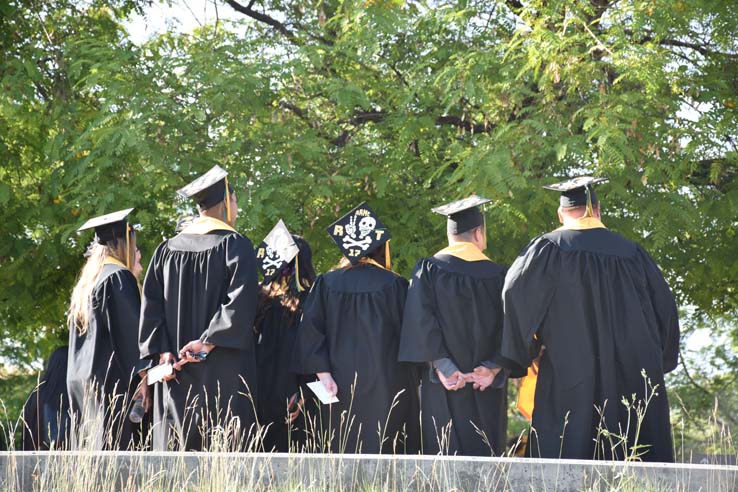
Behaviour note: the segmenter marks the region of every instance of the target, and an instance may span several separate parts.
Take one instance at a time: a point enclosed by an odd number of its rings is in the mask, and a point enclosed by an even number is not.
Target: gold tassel
[[[230,190],[228,184],[228,180],[227,175],[224,179],[225,183],[226,203],[226,220],[229,225],[230,225],[231,220],[230,207]]]
[[[591,186],[587,185],[585,186],[586,200],[587,200],[586,207],[585,217],[594,217],[593,210],[591,199],[591,192],[590,187]]]
[[[126,267],[130,270],[131,270],[130,259],[130,233],[131,231],[130,226],[128,222],[126,222]]]
[[[302,292],[304,289],[301,284],[299,274],[299,253],[295,258],[295,277],[296,285],[298,292]]]
[[[391,262],[389,240],[385,242],[385,263],[386,269],[391,271]]]

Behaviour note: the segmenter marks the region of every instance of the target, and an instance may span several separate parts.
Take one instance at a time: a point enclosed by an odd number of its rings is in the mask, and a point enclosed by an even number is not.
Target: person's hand
[[[321,373],[317,373],[316,375],[331,396],[336,396],[338,391],[337,385],[332,376],[330,372],[323,372]]]
[[[303,404],[303,400],[298,393],[294,393],[289,400],[287,406],[287,410],[288,412],[286,422],[289,424],[293,423],[298,417],[301,413]]]
[[[501,368],[497,368],[491,369],[484,366],[477,366],[472,373],[467,374],[467,382],[472,383],[473,389],[483,391],[489,387],[493,382],[496,376],[501,370]]]
[[[450,377],[446,378],[441,371],[436,369],[436,372],[439,379],[444,388],[449,391],[457,391],[461,389],[465,386],[466,382],[466,375],[459,371],[455,371]]]
[[[146,381],[146,377],[144,373],[141,380],[136,390],[133,395],[132,399],[135,400],[141,399],[143,405],[146,412],[148,412],[151,406],[151,401],[150,396],[149,387]]]
[[[193,355],[199,352],[205,352],[209,354],[215,347],[215,345],[203,343],[201,340],[193,340],[182,347],[179,352],[179,356],[180,360],[173,366],[177,371],[181,371],[182,367],[188,363],[198,363],[202,362]]]
[[[131,271],[136,279],[138,280],[143,272],[143,268],[141,264],[141,252],[139,248],[136,248],[135,255],[134,263],[131,269]]]
[[[159,359],[159,364],[172,364],[174,367],[176,364],[176,358],[171,352],[161,353]],[[168,381],[172,380],[176,378],[176,374],[174,371],[168,376],[166,376],[161,379],[161,382]]]
[[[535,375],[537,376],[540,365],[542,357],[546,349],[545,345],[541,345],[538,356],[533,360],[530,367]]]

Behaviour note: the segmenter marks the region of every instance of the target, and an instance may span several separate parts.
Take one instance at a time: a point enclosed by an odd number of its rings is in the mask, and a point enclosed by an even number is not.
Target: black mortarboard
[[[391,238],[389,231],[370,208],[367,203],[363,202],[348,213],[330,225],[327,231],[347,259],[354,265],[363,257],[368,255]]]
[[[299,253],[299,248],[295,242],[293,237],[281,219],[279,221],[265,238],[256,250],[256,259],[264,278],[264,283],[268,283],[278,276],[281,272]]]
[[[432,208],[432,212],[447,216],[447,232],[453,235],[460,234],[484,224],[484,217],[482,211],[479,207],[491,201],[490,199],[484,198],[475,194],[469,197],[443,205],[438,207]]]
[[[595,205],[599,202],[592,186],[602,183],[607,182],[608,178],[598,178],[586,176],[569,179],[565,181],[543,186],[543,188],[550,190],[561,192],[560,203],[561,208],[572,208],[586,206],[588,205],[587,198],[589,194],[590,205]]]
[[[96,243],[104,244],[114,240],[127,238],[127,232],[129,229],[127,218],[134,208],[127,209],[96,217],[90,219],[77,230],[82,231],[89,229],[94,228]]]
[[[193,199],[201,209],[207,209],[226,199],[226,191],[228,173],[218,165],[215,165],[207,172],[176,192],[183,197]]]

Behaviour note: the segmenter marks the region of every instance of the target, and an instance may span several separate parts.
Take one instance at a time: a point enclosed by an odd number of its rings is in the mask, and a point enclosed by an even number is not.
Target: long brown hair
[[[87,260],[79,275],[71,296],[67,319],[68,327],[77,329],[79,335],[85,334],[89,326],[89,316],[92,293],[107,258],[113,258],[125,264],[132,266],[135,261],[136,242],[135,233],[131,230],[129,247],[123,239],[111,241],[105,244],[93,242],[86,252]],[[125,259],[127,248],[129,255],[128,263]]]
[[[372,259],[380,265],[384,266],[387,264],[386,260],[386,256],[387,246],[384,244],[374,250],[370,253],[366,255],[369,259]],[[362,264],[358,263],[353,266],[347,257],[343,256],[336,267],[334,267],[334,270],[341,269],[349,269]]]
[[[259,333],[261,324],[275,299],[279,300],[280,304],[284,307],[291,321],[299,312],[300,304],[303,297],[311,288],[316,276],[312,261],[312,251],[306,240],[297,234],[292,236],[299,249],[299,253],[282,272],[278,277],[271,282],[262,286],[259,298],[259,303],[257,311],[257,318],[253,329]],[[299,288],[295,277],[299,270]]]

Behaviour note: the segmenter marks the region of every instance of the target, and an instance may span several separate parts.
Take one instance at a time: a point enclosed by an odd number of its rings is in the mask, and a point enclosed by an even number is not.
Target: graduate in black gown
[[[28,451],[56,449],[65,449],[67,445],[67,433],[69,429],[69,401],[66,385],[66,377],[68,358],[68,346],[63,346],[54,350],[48,360],[43,374],[40,379],[38,386],[32,391],[24,407],[23,416],[24,423],[23,434],[23,450]]]
[[[332,225],[328,231],[346,257],[338,268],[318,277],[306,301],[295,347],[294,368],[299,374],[316,375],[330,393],[337,396],[339,402],[321,406],[317,429],[310,429],[322,443],[323,450],[351,453],[413,453],[418,449],[418,419],[417,380],[412,367],[398,362],[397,358],[401,324],[408,281],[391,271],[389,261],[389,232],[366,204],[362,203]]]
[[[262,285],[254,328],[256,340],[256,353],[259,393],[257,406],[260,425],[264,428],[263,449],[269,451],[287,452],[300,450],[305,442],[306,425],[301,410],[304,405],[302,387],[303,377],[290,371],[297,330],[302,314],[303,304],[315,279],[310,246],[303,238],[289,233],[281,219],[257,249],[256,258],[264,277]]]
[[[137,340],[140,306],[140,290],[131,269],[135,263],[136,245],[135,231],[130,227],[127,218],[133,208],[89,220],[79,230],[95,229],[95,239],[87,253],[87,260],[73,291],[68,315],[69,345],[66,383],[72,412],[72,447],[86,449],[130,449],[140,442],[140,426],[129,422],[128,414],[134,398],[147,396],[146,386],[141,384],[139,373],[145,370],[146,363],[140,361]]]
[[[499,355],[502,330],[501,294],[505,273],[504,267],[491,261],[483,252],[486,247],[486,230],[484,216],[479,207],[490,200],[474,196],[432,210],[447,217],[447,235],[449,246],[430,257],[419,260],[413,273],[405,307],[399,356],[401,361],[421,363],[422,378],[421,395],[423,452],[427,454],[452,454],[486,456],[502,454],[506,443],[507,412],[506,372],[500,370]]]
[[[250,449],[255,431],[255,402],[257,391],[253,328],[259,286],[253,247],[250,240],[233,229],[238,210],[236,195],[227,183],[227,172],[215,165],[210,171],[179,191],[180,195],[193,198],[201,214],[173,238],[163,241],[157,248],[149,265],[144,284],[139,340],[141,356],[157,364],[173,364],[175,372],[154,385],[153,447],[157,450]]]
[[[547,187],[561,192],[559,215],[562,227],[532,240],[511,267],[507,275],[504,291],[505,318],[502,353],[518,369],[527,368],[543,347],[536,386],[528,453],[534,457],[588,459],[623,459],[637,456],[646,461],[674,461],[667,394],[663,375],[677,366],[679,335],[677,307],[668,286],[654,261],[642,247],[607,229],[601,221],[599,204],[592,186],[606,179],[583,177]],[[640,404],[645,415],[639,424],[635,407]],[[631,402],[627,406],[621,401],[625,398]]]

